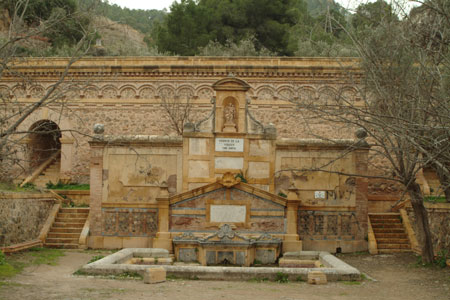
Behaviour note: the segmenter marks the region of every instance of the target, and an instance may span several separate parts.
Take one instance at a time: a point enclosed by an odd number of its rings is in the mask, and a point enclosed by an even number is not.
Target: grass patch
[[[22,271],[23,267],[18,266],[14,267],[14,266],[8,263],[4,263],[6,264],[0,265],[0,279],[3,279],[12,277]]]
[[[289,278],[288,274],[281,272],[277,272],[275,277],[275,281],[279,283],[288,283],[289,281],[288,276]]]
[[[53,266],[57,264],[59,257],[64,256],[64,252],[58,249],[41,248],[35,247],[28,250],[28,251],[12,254],[8,256],[4,256],[0,265],[0,280],[3,279],[12,277],[19,273],[26,267],[33,265],[38,265],[45,264]]]
[[[436,203],[446,203],[446,198],[443,196],[425,196],[424,199],[425,202]]]
[[[25,184],[23,187],[19,187],[19,186],[12,183],[10,183],[0,182],[0,189],[1,191],[14,192],[34,192],[38,191],[36,188],[36,186],[34,184],[30,183]]]
[[[105,257],[104,255],[97,255],[91,258],[92,259],[88,262],[89,263],[87,264],[92,263],[101,259]]]
[[[29,249],[29,254],[35,259],[31,260],[33,265],[38,265],[45,264],[54,266],[57,265],[59,258],[65,255],[63,251],[59,249],[42,248],[38,247],[34,247]]]
[[[47,189],[66,190],[90,190],[90,186],[89,184],[85,184],[73,183],[64,184],[59,181],[58,183],[54,184],[51,181],[46,184]]]

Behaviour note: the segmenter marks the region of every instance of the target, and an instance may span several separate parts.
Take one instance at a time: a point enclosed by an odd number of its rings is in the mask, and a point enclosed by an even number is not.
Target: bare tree
[[[21,124],[25,122],[37,109],[44,107],[51,107],[62,114],[65,108],[67,94],[76,89],[79,84],[69,77],[71,65],[88,52],[93,33],[92,29],[83,21],[88,17],[85,13],[78,11],[71,14],[64,13],[60,10],[55,10],[47,20],[39,20],[38,24],[27,24],[25,16],[30,4],[30,0],[19,0],[14,2],[13,9],[9,10],[10,18],[8,33],[0,37],[0,80],[7,78],[16,80],[19,89],[23,92],[28,88],[36,84],[34,78],[19,70],[25,64],[27,58],[21,57],[21,50],[27,47],[33,47],[34,41],[39,40],[48,41],[42,36],[46,33],[51,31],[58,25],[69,20],[78,24],[78,28],[82,31],[81,37],[70,50],[71,57],[67,59],[67,64],[61,72],[59,78],[46,90],[41,90],[36,100],[24,102],[8,89],[0,89],[1,104],[0,109],[0,142],[1,180],[7,180],[11,166],[24,166],[23,162],[18,153],[24,152],[24,145],[19,141],[33,132],[27,131],[23,132],[18,130]],[[35,133],[42,132],[41,128],[35,128]],[[41,43],[36,47],[42,47]]]
[[[184,124],[192,121],[192,111],[193,107],[192,102],[193,95],[192,91],[185,89],[181,90],[173,89],[168,87],[164,87],[159,90],[158,96],[160,100],[161,105],[164,111],[170,122],[170,126],[178,135],[182,135],[183,133]]]
[[[360,66],[364,74],[362,81],[357,83],[361,97],[356,99],[349,98],[343,93],[329,99],[328,103],[319,103],[314,99],[303,98],[292,100],[297,106],[299,112],[305,115],[304,119],[317,118],[333,124],[350,128],[362,128],[368,133],[372,157],[382,161],[383,171],[372,168],[378,174],[369,174],[369,177],[381,178],[401,184],[410,198],[415,213],[422,246],[423,262],[431,262],[434,258],[433,248],[427,213],[423,203],[424,197],[416,177],[417,173],[427,165],[431,165],[440,171],[443,189],[448,189],[450,144],[449,55],[449,18],[450,4],[443,0],[426,0],[415,18],[409,17],[402,21],[387,19],[374,28],[362,35],[351,35],[360,57]]]

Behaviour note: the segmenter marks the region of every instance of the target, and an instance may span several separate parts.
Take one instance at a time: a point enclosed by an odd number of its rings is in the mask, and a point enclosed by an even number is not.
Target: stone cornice
[[[78,78],[88,77],[93,78],[100,77],[104,79],[111,78],[141,78],[158,77],[183,77],[190,76],[202,78],[222,78],[233,72],[235,77],[256,78],[260,77],[269,78],[298,78],[307,77],[312,79],[345,78],[351,75],[358,78],[362,75],[358,65],[360,60],[353,58],[309,58],[265,57],[261,58],[253,57],[172,57],[108,57],[94,58],[82,58],[70,68],[69,77]],[[12,69],[26,76],[52,78],[60,76],[68,62],[68,58],[26,58],[15,61]],[[11,73],[7,74],[3,73],[3,78],[15,76]]]

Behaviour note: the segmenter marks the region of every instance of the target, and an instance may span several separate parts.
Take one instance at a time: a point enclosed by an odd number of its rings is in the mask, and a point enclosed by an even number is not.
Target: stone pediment
[[[243,182],[238,178],[228,175],[232,173],[226,173],[222,178],[218,178],[216,182],[178,194],[174,195],[169,198],[170,205],[174,205],[180,202],[188,200],[193,198],[197,198],[211,193],[218,190],[223,189],[237,190],[249,195],[252,195],[263,200],[271,202],[279,206],[286,206],[287,199],[264,190],[260,189],[249,184]]]
[[[246,91],[250,89],[250,86],[244,81],[240,79],[231,76],[222,79],[216,82],[212,85],[213,89],[217,91]]]

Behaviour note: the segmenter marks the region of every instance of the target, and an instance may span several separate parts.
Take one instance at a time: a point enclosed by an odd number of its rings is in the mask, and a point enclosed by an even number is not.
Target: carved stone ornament
[[[235,176],[236,175],[230,172],[228,172],[224,174],[222,178],[218,179],[218,182],[224,186],[228,188],[229,188],[241,182],[241,179],[240,178]]]
[[[196,236],[191,232],[186,232],[181,235],[174,237],[174,240],[191,240],[195,241],[200,240],[200,238]]]

